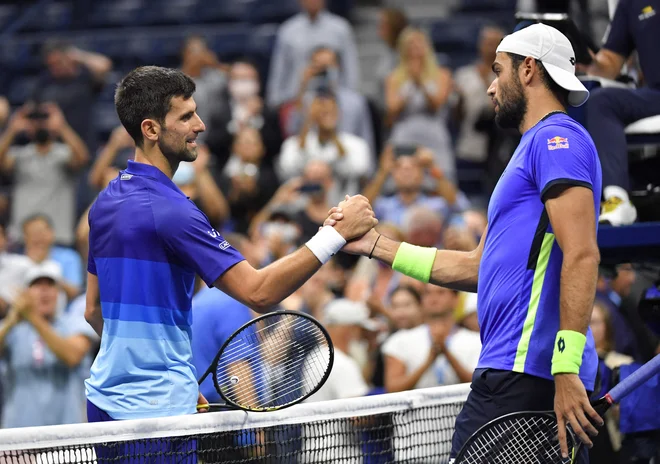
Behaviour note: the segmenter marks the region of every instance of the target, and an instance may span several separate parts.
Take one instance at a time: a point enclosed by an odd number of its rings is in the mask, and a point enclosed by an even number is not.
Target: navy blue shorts
[[[129,442],[122,442],[94,445],[98,464],[144,464],[155,462],[166,464],[197,464],[197,440],[185,436],[180,438],[165,438],[137,440]],[[105,422],[116,420],[88,400],[87,401],[87,416],[89,422]]]
[[[554,409],[554,381],[530,375],[508,371],[489,369],[478,369],[474,371],[471,387],[471,391],[465,404],[456,420],[452,444],[451,458],[455,458],[463,445],[475,431],[487,423],[505,414],[522,411],[550,411]],[[582,447],[577,463],[582,464],[589,464],[587,447]]]

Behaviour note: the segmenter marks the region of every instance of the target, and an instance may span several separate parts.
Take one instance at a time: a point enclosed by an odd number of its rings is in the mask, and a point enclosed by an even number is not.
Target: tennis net
[[[291,463],[359,463],[380,464],[398,462],[447,463],[455,419],[467,397],[469,384],[366,397],[297,405],[284,410],[267,413],[248,413],[236,410],[156,419],[0,430],[0,464],[127,463],[240,463],[244,464]]]

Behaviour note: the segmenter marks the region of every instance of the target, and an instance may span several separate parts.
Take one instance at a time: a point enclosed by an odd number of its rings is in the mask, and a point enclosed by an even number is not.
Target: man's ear
[[[538,67],[534,58],[530,57],[526,57],[519,69],[520,74],[520,81],[524,84],[529,85],[531,82],[535,72],[538,73]]]
[[[157,142],[160,136],[162,129],[160,123],[153,119],[144,119],[141,124],[141,129],[144,140],[148,140],[152,142]]]

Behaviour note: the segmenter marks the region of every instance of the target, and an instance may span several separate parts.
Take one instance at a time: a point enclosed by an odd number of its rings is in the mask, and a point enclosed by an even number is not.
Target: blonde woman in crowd
[[[455,180],[455,161],[451,146],[450,135],[446,125],[448,110],[447,101],[452,93],[453,87],[451,72],[438,64],[433,47],[425,33],[419,29],[408,27],[402,33],[398,40],[399,64],[387,78],[385,87],[386,109],[386,125],[391,128],[391,141],[395,146],[406,145],[424,146],[432,150],[437,164],[449,179]]]

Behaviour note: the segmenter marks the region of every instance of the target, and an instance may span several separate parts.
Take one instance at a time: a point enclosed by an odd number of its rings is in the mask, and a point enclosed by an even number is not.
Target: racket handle
[[[660,371],[660,355],[656,355],[653,359],[645,364],[616,386],[607,394],[612,403],[618,403],[621,399],[640,386]]]

